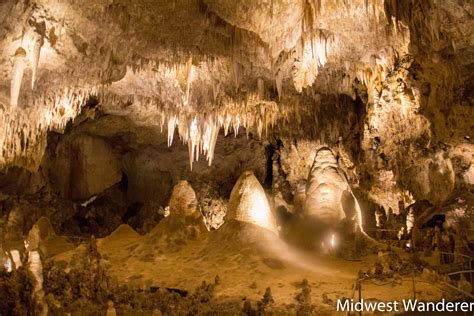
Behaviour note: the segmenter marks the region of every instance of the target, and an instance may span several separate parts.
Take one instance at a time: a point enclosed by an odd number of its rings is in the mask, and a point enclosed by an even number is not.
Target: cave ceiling
[[[46,132],[51,131],[62,132],[70,121],[107,114],[125,117],[134,124],[155,128],[168,134],[168,145],[172,143],[176,131],[183,143],[188,143],[191,165],[198,152],[203,152],[211,164],[218,132],[235,133],[242,127],[260,137],[276,130],[282,135],[301,129],[300,138],[312,133],[331,108],[320,104],[334,102],[335,121],[345,114],[340,109],[346,99],[360,100],[367,117],[361,146],[366,150],[382,148],[387,159],[397,159],[402,142],[420,140],[422,146],[448,140],[455,145],[472,133],[472,92],[472,79],[474,56],[473,5],[470,1],[280,0],[244,1],[209,0],[163,1],[111,1],[38,0],[34,1],[3,1],[0,5],[0,109],[2,116],[0,127],[0,167],[19,166],[34,170],[38,167],[46,145]],[[344,136],[330,131],[333,139]],[[402,116],[404,123],[398,124],[397,115]]]

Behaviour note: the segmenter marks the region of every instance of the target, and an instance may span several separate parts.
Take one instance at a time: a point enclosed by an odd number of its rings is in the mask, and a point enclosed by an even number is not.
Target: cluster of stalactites
[[[328,57],[337,45],[335,36],[320,28],[321,25],[327,14],[344,16],[343,10],[364,6],[367,15],[370,21],[377,25],[379,24],[380,17],[384,15],[384,9],[383,2],[372,0],[362,0],[342,1],[343,6],[340,12],[333,12],[335,8],[321,0],[305,0],[303,3],[303,15],[301,23],[301,44],[298,48],[299,51],[298,56],[293,65],[293,81],[296,91],[301,92],[305,88],[312,87],[319,73],[319,69],[325,65],[328,61]],[[346,87],[352,84],[347,79],[352,76],[344,76],[342,84]],[[278,89],[278,80],[276,80]]]
[[[194,161],[198,161],[201,153],[205,155],[210,167],[212,163],[218,134],[221,128],[222,128],[226,137],[231,130],[237,137],[240,127],[245,128],[248,137],[251,129],[255,128],[258,137],[261,138],[277,120],[278,108],[275,102],[262,102],[244,106],[227,107],[223,106],[221,110],[217,110],[207,114],[198,113],[193,111],[189,112],[183,111],[176,113],[162,113],[162,122],[167,122],[168,142],[168,146],[172,145],[174,135],[176,128],[179,136],[183,143],[187,143],[189,151],[189,161],[191,170]]]
[[[237,137],[240,127],[245,128],[248,137],[252,128],[260,138],[269,131],[280,117],[277,103],[270,101],[263,101],[258,94],[250,94],[245,101],[236,101],[229,98],[217,105],[205,107],[199,110],[187,107],[164,105],[156,100],[146,99],[136,96],[128,101],[128,116],[135,121],[145,124],[159,126],[161,130],[167,129],[167,142],[168,146],[172,145],[176,132],[183,143],[188,144],[190,168],[192,169],[193,162],[199,160],[201,154],[205,155],[209,165],[212,164],[218,134],[222,127],[225,137],[232,131]],[[108,112],[114,113],[114,107],[120,107],[124,100],[112,94],[100,95],[100,102],[106,106]]]
[[[198,161],[201,153],[205,154],[208,162],[209,166],[212,164],[217,137],[221,128],[223,128],[225,137],[231,129],[236,137],[241,126],[245,128],[248,138],[250,129],[255,128],[259,138],[261,138],[263,133],[268,131],[269,127],[275,123],[277,116],[277,111],[276,104],[269,102],[269,103],[256,105],[257,110],[242,109],[240,113],[215,113],[208,116],[202,116],[195,113],[189,113],[182,115],[173,115],[168,118],[168,146],[171,146],[176,125],[178,128],[178,134],[183,143],[187,143],[189,151],[189,160],[191,170],[194,161]]]
[[[17,48],[13,57],[13,67],[11,76],[10,105],[13,108],[17,107],[24,73],[28,65],[31,67],[31,88],[33,91],[34,87],[39,63],[41,51],[44,41],[44,37],[36,32],[29,30],[23,39],[21,45]]]
[[[171,63],[149,60],[140,61],[137,65],[130,66],[126,76],[127,80],[133,80],[132,74],[145,82],[152,78],[157,83],[149,87],[157,97],[151,98],[137,88],[139,92],[131,96],[126,96],[128,105],[127,109],[133,120],[155,125],[167,128],[168,134],[167,145],[171,147],[176,129],[181,140],[188,145],[190,166],[204,154],[211,166],[218,133],[222,127],[226,136],[231,129],[237,136],[240,126],[244,127],[248,134],[250,129],[255,128],[259,138],[276,121],[278,108],[275,102],[265,100],[265,84],[263,78],[258,78],[254,93],[247,93],[231,97],[220,89],[221,81],[214,78],[214,74],[219,72],[225,65],[218,61],[209,60],[204,62],[200,62],[198,66],[193,65],[192,55],[185,63]],[[123,97],[117,96],[118,89],[112,85],[111,94],[101,96],[101,102],[107,105],[108,112],[113,112],[115,107],[123,103]],[[234,69],[234,78],[223,78],[239,83],[241,73]]]
[[[141,97],[146,97],[153,95],[160,100],[160,103],[171,108],[181,108],[192,109],[213,106],[217,103],[222,103],[222,92],[221,87],[232,81],[233,77],[229,76],[222,78],[215,78],[216,75],[221,75],[226,72],[228,65],[219,60],[204,59],[199,62],[193,60],[193,56],[189,56],[186,62],[181,62],[177,63],[159,60],[145,59],[139,59],[134,63],[127,66],[127,71],[124,82],[145,82],[143,87],[138,87],[132,94]],[[111,92],[120,95],[122,90],[120,84],[114,83],[111,87]]]
[[[74,118],[80,113],[82,105],[86,102],[90,95],[97,93],[97,89],[93,87],[87,87],[83,88],[67,88],[39,96],[33,100],[31,105],[22,109],[16,108],[0,107],[0,169],[15,165],[21,166],[34,172],[40,164],[46,145],[46,133],[50,130],[63,131],[67,123]]]
[[[319,32],[319,36],[303,42],[302,41],[300,57],[295,62],[293,66],[293,81],[296,91],[302,92],[304,88],[311,87],[316,80],[318,73],[318,68],[323,66],[326,64],[334,39],[333,35],[327,35],[322,32]]]

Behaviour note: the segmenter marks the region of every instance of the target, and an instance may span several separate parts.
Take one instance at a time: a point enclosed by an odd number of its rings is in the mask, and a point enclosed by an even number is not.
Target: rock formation
[[[120,163],[115,155],[111,146],[102,140],[85,135],[79,135],[71,139],[63,141],[58,145],[56,154],[58,158],[55,163],[51,171],[57,182],[58,188],[62,196],[71,199],[85,199],[89,198],[93,195],[101,192],[120,181],[122,175],[121,172]]]
[[[169,204],[170,212],[171,214],[186,217],[198,217],[200,216],[198,208],[198,204],[195,192],[191,186],[187,181],[183,180],[178,182],[174,187],[171,196]]]
[[[228,205],[228,209],[226,217],[226,221],[230,220],[234,220],[249,223],[272,231],[276,231],[275,220],[264,190],[259,182],[253,173],[249,171],[245,171],[240,177],[232,190]]]
[[[360,215],[360,210],[343,171],[340,169],[335,156],[329,148],[323,147],[318,150],[309,174],[306,190],[306,197],[304,209],[305,216],[316,218],[327,226],[337,226],[343,219],[356,220],[361,223]]]

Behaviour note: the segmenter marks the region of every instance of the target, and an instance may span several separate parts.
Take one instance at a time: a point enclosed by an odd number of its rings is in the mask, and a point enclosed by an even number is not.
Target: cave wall
[[[337,155],[352,187],[360,189],[370,201],[396,211],[400,200],[406,205],[425,200],[439,209],[448,209],[461,199],[472,209],[474,113],[472,85],[474,69],[472,5],[469,1],[368,1],[320,2],[316,7],[309,2],[247,3],[220,1],[161,1],[115,5],[101,0],[86,8],[82,2],[66,0],[59,5],[50,1],[25,2],[6,1],[0,5],[1,34],[0,87],[0,147],[1,189],[3,202],[20,195],[23,199],[39,193],[46,202],[57,198],[79,202],[96,195],[100,204],[104,194],[121,201],[111,208],[120,208],[119,215],[130,203],[167,205],[172,185],[185,178],[198,191],[212,191],[212,195],[228,197],[233,184],[244,170],[251,169],[260,181],[272,182],[268,173],[272,171],[274,189],[287,204],[292,203],[300,183],[306,179],[315,149],[328,145]],[[203,155],[190,172],[188,149],[179,141],[195,147],[197,137],[216,130],[216,125],[221,129],[212,166],[208,167]],[[251,132],[250,141],[240,134],[234,140],[232,130],[244,127]],[[271,169],[265,151],[267,144],[274,151]],[[165,145],[170,137],[175,139],[172,148]],[[223,137],[222,129],[231,130],[230,135]],[[155,12],[176,12],[157,16]],[[161,32],[156,32],[157,21]]]
[[[50,218],[53,226],[59,234],[104,236],[125,221],[141,232],[144,225],[150,230],[162,216],[157,212],[169,204],[174,185],[183,180],[188,181],[198,197],[216,200],[227,200],[236,181],[244,171],[252,171],[261,183],[265,181],[267,159],[264,141],[260,141],[250,134],[248,138],[242,133],[236,137],[232,134],[226,136],[220,135],[211,167],[203,156],[190,170],[188,155],[188,147],[177,142],[168,148],[165,136],[153,129],[139,126],[121,117],[106,115],[94,120],[81,121],[70,125],[64,134],[50,133],[48,146],[39,170],[34,173],[21,168],[12,168],[1,178],[0,188],[3,213],[1,226],[8,239],[18,239],[29,230],[36,220],[43,216]]]
[[[54,160],[51,164],[50,172],[53,184],[56,190],[59,191],[61,197],[72,200],[86,199],[110,187],[114,184],[120,181],[122,176],[120,160],[114,152],[112,146],[102,139],[85,134],[80,133],[76,134],[68,135],[61,139],[56,149],[56,155]]]

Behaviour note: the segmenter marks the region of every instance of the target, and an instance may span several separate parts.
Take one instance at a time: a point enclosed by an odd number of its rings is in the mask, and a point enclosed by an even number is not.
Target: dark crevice
[[[264,182],[264,186],[268,188],[270,188],[273,182],[273,159],[275,151],[275,147],[271,144],[267,146],[266,146],[265,150],[266,158],[266,176]]]

